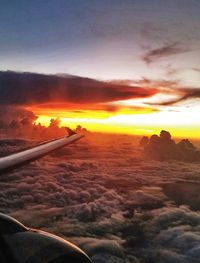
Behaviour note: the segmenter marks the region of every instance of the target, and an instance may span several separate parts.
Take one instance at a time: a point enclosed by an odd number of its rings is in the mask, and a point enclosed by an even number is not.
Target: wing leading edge
[[[30,149],[17,153],[7,156],[0,158],[0,172],[3,171],[12,169],[16,167],[32,161],[42,157],[43,156],[53,151],[63,147],[80,139],[85,136],[83,135],[74,133],[72,134],[68,134],[71,135],[67,137],[67,136],[40,144]]]

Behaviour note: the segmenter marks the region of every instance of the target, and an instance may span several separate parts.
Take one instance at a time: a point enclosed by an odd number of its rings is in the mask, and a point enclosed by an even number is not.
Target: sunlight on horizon
[[[83,117],[67,118],[57,112],[57,115],[52,116],[48,115],[39,115],[38,119],[36,120],[36,124],[40,123],[43,125],[47,126],[52,118],[60,118],[60,126],[72,126],[73,129],[77,125],[81,125],[91,131],[100,132],[116,133],[129,134],[143,135],[148,134],[153,132],[156,133],[163,129],[166,129],[173,133],[174,136],[179,137],[188,137],[199,138],[198,130],[200,126],[200,122],[198,122],[198,112],[192,109],[188,110],[189,109],[183,110],[183,108],[181,112],[166,111],[162,111],[153,113],[143,114],[120,114],[107,117],[97,118],[91,116]]]

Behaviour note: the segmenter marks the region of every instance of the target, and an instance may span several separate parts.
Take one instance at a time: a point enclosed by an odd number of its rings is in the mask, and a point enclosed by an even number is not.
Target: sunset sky
[[[175,0],[171,1],[157,0],[83,0],[12,1],[1,1],[0,17],[0,103],[5,106],[22,108],[31,111],[38,116],[37,123],[48,124],[50,119],[59,117],[62,125],[74,127],[79,124],[93,131],[128,133],[135,134],[151,134],[162,129],[168,129],[175,136],[200,137],[199,131],[200,127],[200,83],[200,2],[196,0]]]

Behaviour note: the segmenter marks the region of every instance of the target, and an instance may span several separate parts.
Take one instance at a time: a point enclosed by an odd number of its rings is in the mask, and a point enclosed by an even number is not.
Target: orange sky
[[[157,99],[165,101],[172,100],[179,95],[171,94],[158,94],[148,98],[123,100],[110,103],[108,104],[117,106],[116,110],[110,110],[87,107],[77,107],[77,109],[73,109],[67,110],[63,104],[61,109],[58,106],[49,108],[44,105],[26,107],[35,113],[38,117],[36,122],[48,126],[49,122],[51,118],[60,118],[61,122],[61,126],[69,126],[73,128],[77,125],[81,125],[91,131],[96,131],[114,133],[132,134],[143,135],[148,135],[154,133],[159,133],[160,130],[165,129],[171,132],[173,136],[180,137],[188,137],[199,138],[200,124],[198,114],[200,107],[195,99],[191,99],[186,103],[179,103],[174,105],[166,106],[158,105],[160,106],[153,105],[151,106],[150,102],[153,104]]]

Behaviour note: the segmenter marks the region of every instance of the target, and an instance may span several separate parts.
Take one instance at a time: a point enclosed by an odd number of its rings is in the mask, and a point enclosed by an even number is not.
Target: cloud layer
[[[188,189],[187,194],[193,192],[193,200],[195,200],[200,188],[199,171],[199,164],[176,161],[156,161],[144,160],[138,147],[138,138],[130,136],[94,134],[90,133],[85,139],[58,151],[33,163],[9,173],[1,174],[0,193],[0,211],[14,216],[29,226],[36,227],[58,234],[74,242],[88,252],[94,262],[122,263],[141,262],[169,263],[185,262],[196,263],[195,258],[199,258],[199,249],[200,241],[199,228],[200,216],[198,208],[194,211],[185,205],[190,205],[181,191],[184,185],[184,192]],[[9,153],[36,143],[29,141],[3,140],[1,144],[1,151]],[[179,189],[177,186],[180,181],[182,185]],[[174,188],[177,192],[169,191]]]

